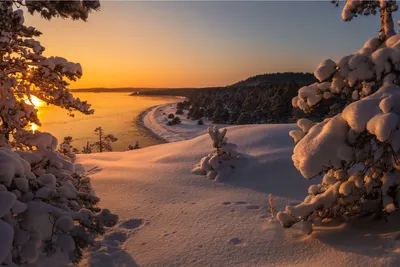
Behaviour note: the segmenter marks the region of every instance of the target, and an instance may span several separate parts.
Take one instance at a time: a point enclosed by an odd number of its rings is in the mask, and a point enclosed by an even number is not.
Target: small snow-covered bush
[[[76,157],[75,152],[77,152],[77,149],[73,148],[72,144],[73,140],[74,139],[70,136],[66,136],[63,140],[59,147],[58,152],[63,155],[69,158],[73,164],[76,161]]]
[[[292,159],[295,166],[306,179],[322,176],[322,182],[309,187],[307,196],[302,203],[295,206],[287,206],[285,211],[278,213],[277,218],[285,228],[303,220],[309,228],[335,218],[344,219],[372,214],[385,217],[399,208],[400,202],[400,163],[399,159],[400,145],[400,35],[394,33],[391,13],[398,9],[394,1],[346,1],[342,15],[345,20],[349,20],[360,10],[369,11],[379,9],[381,13],[381,35],[366,42],[363,48],[351,55],[344,57],[338,61],[326,60],[320,64],[314,74],[320,82],[301,88],[291,103],[304,111],[310,112],[323,100],[338,96],[354,101],[344,109],[342,113],[316,124],[306,119],[299,120],[297,124],[301,130],[294,130],[290,132],[296,143]]]
[[[176,125],[181,123],[181,121],[179,117],[178,116],[174,117],[171,121],[170,119],[167,123],[168,126],[171,126]]]
[[[173,124],[180,124],[181,122],[180,118],[176,116],[176,117],[173,118],[172,121]]]
[[[128,146],[127,150],[130,151],[128,150],[133,150],[140,149],[139,141],[136,141],[134,145],[132,144],[128,145]]]
[[[209,178],[217,181],[221,181],[225,180],[230,176],[232,172],[237,166],[239,160],[239,156],[237,152],[237,145],[231,143],[227,143],[227,139],[226,135],[227,129],[219,130],[217,126],[212,127],[214,128],[208,128],[208,132],[212,140],[215,151],[214,153],[211,153],[201,159],[200,163],[191,171],[195,174],[205,175]]]

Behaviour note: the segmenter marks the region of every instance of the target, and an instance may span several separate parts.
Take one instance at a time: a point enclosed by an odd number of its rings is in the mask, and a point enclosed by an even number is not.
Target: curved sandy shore
[[[140,114],[138,121],[140,121],[140,127],[144,128],[151,136],[155,136],[159,140],[163,142],[177,142],[192,139],[203,134],[207,133],[207,128],[213,126],[212,122],[202,117],[203,124],[198,126],[198,121],[187,118],[188,111],[184,109],[184,113],[179,115],[176,114],[176,103],[166,103],[168,104],[159,105],[148,109]],[[181,123],[176,125],[167,125],[168,120],[167,117],[168,114],[172,114],[176,117],[180,117]],[[228,127],[232,125],[219,124],[220,127]]]
[[[144,122],[144,118],[149,115],[152,111],[153,110],[159,107],[165,106],[169,104],[163,104],[161,105],[153,106],[145,110],[139,114],[137,119],[136,122],[136,126],[141,129],[146,133],[146,135],[151,137],[158,141],[162,144],[163,143],[168,143],[168,140],[167,140],[163,138],[159,135],[154,132],[153,130],[146,126],[146,125]]]

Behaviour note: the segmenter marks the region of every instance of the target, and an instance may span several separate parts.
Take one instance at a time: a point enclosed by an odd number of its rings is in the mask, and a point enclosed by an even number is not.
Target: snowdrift
[[[290,266],[387,266],[400,264],[400,244],[397,240],[400,228],[393,215],[388,223],[382,221],[370,222],[354,222],[315,229],[311,235],[304,234],[299,225],[287,230],[271,219],[268,210],[268,195],[272,193],[278,210],[289,204],[300,202],[306,195],[310,182],[302,177],[294,167],[291,159],[293,143],[288,131],[295,129],[296,125],[248,125],[228,127],[228,139],[237,144],[241,152],[246,155],[246,165],[234,171],[230,180],[222,183],[217,183],[202,176],[191,174],[191,169],[204,156],[213,151],[209,135],[203,135],[191,140],[154,146],[133,151],[83,155],[78,155],[78,162],[91,172],[93,186],[102,203],[120,216],[120,224],[109,231],[85,257],[82,266]]]

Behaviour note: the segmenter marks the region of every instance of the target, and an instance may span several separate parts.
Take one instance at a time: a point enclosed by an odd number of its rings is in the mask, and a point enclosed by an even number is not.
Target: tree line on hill
[[[305,113],[299,109],[292,107],[291,101],[293,97],[297,96],[299,88],[316,81],[314,77],[311,73],[278,73],[274,74],[259,75],[230,86],[219,88],[207,88],[200,90],[193,90],[185,97],[188,99],[177,104],[177,110],[176,114],[183,114],[183,110],[188,110],[187,117],[193,120],[199,120],[203,118],[210,120],[214,123],[233,124],[285,123],[295,122],[298,118],[308,118],[315,121],[319,121],[326,117],[339,113],[345,105],[347,100],[334,98],[315,108],[315,112],[311,115]]]

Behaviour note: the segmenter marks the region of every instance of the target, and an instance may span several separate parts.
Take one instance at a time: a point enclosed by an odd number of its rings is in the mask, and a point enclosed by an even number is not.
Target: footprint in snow
[[[260,209],[261,208],[257,205],[250,205],[246,206],[246,208],[252,210],[256,209]]]
[[[140,227],[144,224],[144,220],[139,218],[134,218],[136,219],[131,219],[127,221],[123,222],[119,225],[119,228],[122,228],[132,230]]]
[[[245,206],[247,209],[252,210],[260,209],[261,207],[257,205],[253,205],[245,201],[237,201],[232,204],[240,206]],[[222,204],[228,206],[226,205],[230,205],[233,203],[228,201],[227,202],[223,202]]]
[[[235,237],[233,238],[228,242],[231,243],[232,245],[239,246],[245,246],[248,244],[239,238],[237,237]]]

